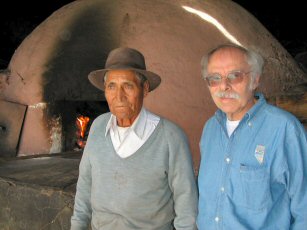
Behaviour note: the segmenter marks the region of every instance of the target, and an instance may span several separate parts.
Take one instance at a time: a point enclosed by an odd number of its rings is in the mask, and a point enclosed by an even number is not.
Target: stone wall
[[[61,156],[56,155],[52,157],[40,157],[24,159],[20,159],[0,160],[0,230],[68,230],[70,227],[70,219],[72,214],[74,201],[75,188],[78,175],[78,167],[80,159],[80,154],[74,153],[73,155]]]

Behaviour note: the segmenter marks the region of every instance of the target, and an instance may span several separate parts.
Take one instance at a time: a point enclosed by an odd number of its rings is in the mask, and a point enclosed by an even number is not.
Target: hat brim
[[[112,68],[96,70],[91,72],[90,73],[88,76],[89,80],[94,86],[103,91],[105,90],[104,83],[104,77],[107,71],[112,70],[118,69],[127,70],[133,70],[145,76],[147,79],[149,83],[149,91],[151,91],[158,87],[161,82],[161,80],[160,76],[152,72],[140,69],[134,68],[116,67],[118,68]]]

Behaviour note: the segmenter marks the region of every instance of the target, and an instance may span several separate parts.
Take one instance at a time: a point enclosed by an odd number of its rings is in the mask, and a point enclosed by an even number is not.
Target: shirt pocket
[[[229,195],[236,205],[255,211],[260,211],[268,207],[272,201],[270,185],[270,177],[267,171],[266,167],[257,167],[242,165],[238,167],[231,169],[230,185],[231,191]]]
[[[266,167],[257,167],[242,165],[240,165],[239,170],[241,190],[243,194],[242,195],[242,203],[246,208],[251,209],[256,211],[260,211],[268,207],[272,200],[270,188],[270,178],[268,173]]]

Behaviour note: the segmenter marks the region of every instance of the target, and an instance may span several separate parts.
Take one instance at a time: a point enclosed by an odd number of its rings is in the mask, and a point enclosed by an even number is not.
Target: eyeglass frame
[[[243,81],[244,77],[254,71],[249,71],[245,72],[240,70],[234,70],[227,73],[226,76],[221,74],[217,73],[208,74],[205,78],[206,81],[209,87],[215,87],[219,86],[222,82],[223,77],[225,80],[226,78],[227,83],[233,85],[240,83]],[[212,85],[212,80],[210,84],[210,82],[209,78],[214,76],[217,77],[218,75],[219,79],[218,81],[215,81],[216,85]],[[236,73],[240,73],[241,75],[237,77],[232,79],[229,77],[231,74],[235,74]],[[237,82],[231,82],[234,80],[240,80]]]

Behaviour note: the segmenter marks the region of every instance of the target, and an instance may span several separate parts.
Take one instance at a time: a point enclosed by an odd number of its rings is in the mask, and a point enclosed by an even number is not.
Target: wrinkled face
[[[105,81],[105,96],[110,109],[111,113],[115,115],[119,126],[126,127],[131,126],[133,122],[137,117],[142,107],[143,103],[143,98],[147,95],[149,87],[148,82],[145,82],[143,87],[141,86],[141,82],[135,74],[135,72],[130,70],[110,70],[107,74]]]
[[[245,54],[241,50],[234,48],[226,48],[217,51],[213,53],[208,62],[207,71],[208,75],[216,74],[220,74],[222,77],[222,81],[217,85],[209,86],[210,93],[215,103],[219,109],[226,113],[228,119],[233,120],[241,120],[247,111],[253,106],[254,102],[254,89],[258,86],[259,76],[252,82],[250,81],[254,80],[250,77],[250,67],[247,62]],[[245,73],[241,81],[232,83],[225,78],[229,73],[239,71]]]

